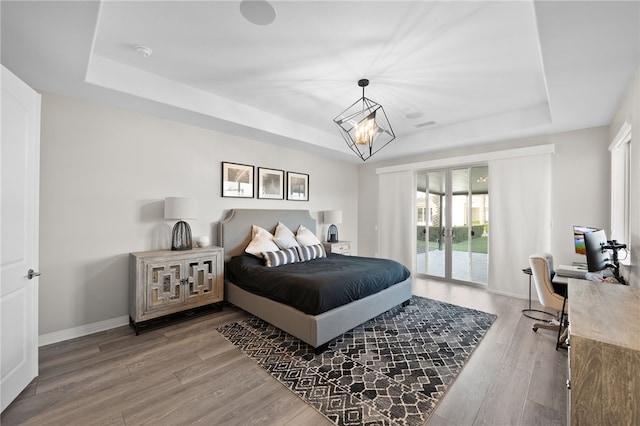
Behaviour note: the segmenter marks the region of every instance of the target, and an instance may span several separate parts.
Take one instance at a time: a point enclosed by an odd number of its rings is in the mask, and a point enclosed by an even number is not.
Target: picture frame
[[[257,198],[262,199],[276,199],[280,200],[284,199],[285,175],[284,170],[275,169],[258,167],[258,183]]]
[[[309,201],[309,175],[307,174],[295,172],[287,172],[287,200],[300,201]]]
[[[247,198],[254,198],[254,178],[255,166],[228,162],[222,162],[222,170],[221,189],[222,197]]]

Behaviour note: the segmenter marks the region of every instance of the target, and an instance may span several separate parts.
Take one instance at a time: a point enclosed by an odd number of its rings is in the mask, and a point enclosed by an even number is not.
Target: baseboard
[[[507,292],[488,288],[487,291],[491,293],[521,299],[528,300],[528,295],[519,294],[515,293]],[[532,301],[537,301],[537,295],[532,293],[531,297]]]
[[[85,325],[50,333],[39,335],[38,342],[39,347],[48,345],[79,337],[85,336],[94,333],[111,329],[129,324],[129,315],[120,317],[94,323]]]

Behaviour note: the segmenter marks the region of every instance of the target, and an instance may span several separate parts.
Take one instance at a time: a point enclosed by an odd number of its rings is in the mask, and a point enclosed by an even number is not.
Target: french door
[[[447,279],[485,284],[488,282],[488,249],[489,227],[488,166],[481,165],[416,172],[416,250],[417,256],[416,273]]]

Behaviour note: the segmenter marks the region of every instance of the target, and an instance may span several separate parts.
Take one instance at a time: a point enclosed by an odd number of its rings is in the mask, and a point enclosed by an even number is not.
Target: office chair
[[[541,322],[533,324],[533,331],[536,332],[540,328],[558,331],[556,345],[556,349],[558,349],[567,332],[566,327],[566,312],[568,309],[568,302],[566,297],[556,292],[552,284],[552,278],[553,258],[551,254],[547,253],[537,253],[529,257],[533,278],[540,303],[546,308],[552,309],[560,313],[559,323],[554,321],[548,322]]]

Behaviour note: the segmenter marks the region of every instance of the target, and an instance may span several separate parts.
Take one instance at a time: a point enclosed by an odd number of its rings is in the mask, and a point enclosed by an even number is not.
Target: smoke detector
[[[135,45],[135,49],[138,54],[144,58],[148,58],[152,55],[152,51],[149,47],[141,45],[137,45],[136,47]]]

